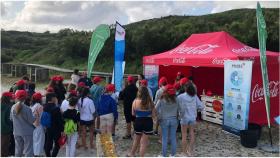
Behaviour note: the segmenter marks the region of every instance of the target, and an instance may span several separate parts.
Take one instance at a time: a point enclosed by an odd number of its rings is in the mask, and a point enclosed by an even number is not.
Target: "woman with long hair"
[[[171,142],[171,156],[175,156],[176,152],[177,143],[176,140],[176,131],[178,124],[179,105],[178,104],[176,98],[176,91],[173,85],[168,84],[165,88],[164,92],[163,92],[159,101],[157,102],[156,107],[157,115],[159,123],[161,127],[162,135],[162,156],[166,157],[167,155],[168,137]]]
[[[133,156],[134,158],[138,145],[139,143],[140,145],[140,156],[143,158],[148,144],[148,140],[149,136],[153,134],[153,121],[152,117],[155,114],[154,105],[151,99],[147,88],[145,87],[141,87],[138,91],[137,96],[133,103],[132,108],[132,115],[136,117],[134,127],[135,134],[132,148],[130,152],[127,156]]]
[[[196,89],[192,83],[188,83],[185,87],[185,93],[182,94],[177,97],[180,109],[179,111],[180,115],[180,120],[182,136],[182,149],[188,156],[192,156],[193,154],[193,150],[195,138],[194,131],[195,126],[196,122],[197,112],[198,110],[201,111],[204,109],[204,106],[198,97],[196,93]],[[190,141],[188,147],[186,142],[187,138],[187,130],[189,130],[190,136]]]
[[[93,101],[89,96],[90,96],[90,92],[89,88],[84,87],[82,91],[81,97],[78,102],[78,106],[80,113],[80,119],[81,131],[82,141],[82,145],[85,149],[89,149],[88,148],[86,144],[86,128],[89,127],[90,131],[90,147],[93,148],[94,148],[94,141],[93,143],[94,135],[94,119],[95,107]]]

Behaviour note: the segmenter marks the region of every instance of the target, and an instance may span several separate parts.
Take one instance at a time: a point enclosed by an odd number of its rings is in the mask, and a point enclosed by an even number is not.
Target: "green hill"
[[[170,16],[141,21],[123,26],[126,28],[126,50],[125,54],[126,66],[126,73],[137,73],[142,72],[142,56],[151,54],[155,54],[175,47],[187,38],[194,33],[200,33],[218,31],[226,31],[242,42],[254,48],[258,48],[258,43],[256,23],[256,14],[254,9],[241,9],[228,11],[221,13],[199,16]],[[75,68],[86,69],[89,45],[92,32],[78,31],[70,29],[64,29],[56,33],[45,32],[41,33],[10,31],[1,30],[1,58],[2,62],[16,62],[37,63],[51,65],[68,68]],[[267,45],[267,50],[279,52],[279,8],[277,9],[264,9],[264,13],[267,25],[268,36]],[[102,50],[97,59],[94,70],[111,72],[113,68],[114,40],[114,29],[111,29],[111,36],[106,42]]]

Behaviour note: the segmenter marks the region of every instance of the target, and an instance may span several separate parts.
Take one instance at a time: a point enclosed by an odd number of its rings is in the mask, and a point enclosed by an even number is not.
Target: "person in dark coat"
[[[125,139],[131,139],[131,122],[133,122],[135,118],[132,115],[132,104],[134,100],[136,97],[138,89],[137,88],[134,82],[134,78],[132,76],[128,76],[127,80],[128,84],[120,93],[119,100],[123,100],[124,108],[124,113],[127,125],[126,135],[122,138]]]

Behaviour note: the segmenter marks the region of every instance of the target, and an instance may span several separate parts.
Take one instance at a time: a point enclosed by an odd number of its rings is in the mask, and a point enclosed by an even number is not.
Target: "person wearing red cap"
[[[135,121],[134,120],[134,118],[131,113],[132,108],[132,104],[134,100],[136,97],[138,89],[135,84],[134,81],[134,77],[132,76],[128,76],[127,81],[128,85],[121,91],[119,96],[119,100],[123,100],[124,110],[123,108],[127,126],[126,132],[126,135],[122,138],[125,139],[131,139],[131,122]]]
[[[148,86],[148,81],[144,79],[142,80],[140,80],[140,86],[147,87],[148,91],[149,91],[149,95],[150,95],[152,102],[153,100],[153,95],[152,91]]]
[[[178,125],[179,107],[178,103],[176,99],[176,91],[173,85],[167,84],[164,91],[162,94],[160,99],[157,103],[155,109],[156,107],[157,116],[161,127],[162,135],[162,155],[163,157],[167,157],[167,153],[168,139],[169,137],[171,144],[171,156],[175,156],[176,152],[177,143],[176,140],[176,130]]]
[[[37,92],[32,95],[32,100],[31,98],[32,104],[31,108],[33,115],[34,115],[36,119],[34,123],[32,124],[36,127],[35,128],[33,132],[33,148],[34,156],[43,156],[44,150],[45,138],[45,134],[44,127],[41,125],[40,120],[43,110],[42,101],[42,97],[41,93]]]
[[[12,131],[13,133],[13,128],[12,123],[10,119],[10,113],[11,109],[13,102],[12,104],[13,97],[13,93],[11,92],[5,92],[2,94],[1,101],[1,157],[7,157],[11,155],[9,152],[9,145],[11,141]]]
[[[180,79],[179,83],[180,85],[180,87],[178,91],[179,91],[179,94],[177,95],[179,95],[185,92],[185,87],[188,82],[188,78],[184,77],[185,78]]]
[[[182,136],[182,148],[183,152],[187,154],[188,156],[192,156],[194,144],[195,137],[194,132],[194,126],[196,123],[197,112],[198,110],[200,111],[204,109],[204,106],[198,97],[196,93],[195,87],[194,87],[192,83],[187,83],[185,93],[181,94],[177,98],[179,105],[180,120]],[[187,141],[186,143],[187,137],[187,130],[189,130],[190,136],[190,140],[188,148],[187,146]]]
[[[111,96],[115,90],[114,88],[115,88],[112,84],[108,84],[105,88],[105,93],[102,95],[101,96],[99,105],[97,107],[98,116],[100,117],[100,125],[101,133],[113,134],[111,133],[113,133],[112,129],[113,129],[114,122],[117,122],[118,116],[117,108],[117,104],[116,102]]]
[[[10,117],[13,122],[13,131],[15,142],[15,156],[18,157],[24,156],[31,157],[33,156],[33,132],[34,128],[33,124],[35,120],[35,118],[32,113],[31,109],[26,105],[25,106],[24,102],[27,96],[27,92],[24,90],[17,90],[15,94],[15,96],[17,103],[12,106],[11,110]]]
[[[63,77],[58,75],[57,76],[53,76],[51,79],[50,83],[49,83],[48,87],[52,87],[56,95],[58,100],[58,104],[60,105],[65,98],[66,90],[64,85],[63,84]]]
[[[91,98],[93,99],[96,110],[99,105],[99,101],[102,94],[103,94],[104,88],[101,84],[102,80],[103,79],[99,76],[94,76],[92,80],[93,80],[93,84],[90,89]],[[100,132],[99,131],[100,125],[100,119],[97,112],[96,114],[95,112],[96,131]]]
[[[161,77],[159,81],[159,88],[156,92],[154,103],[156,105],[158,101],[161,97],[161,96],[164,91],[165,86],[168,84],[167,81],[166,77]],[[158,135],[158,131],[159,123],[160,122],[156,121],[156,125],[154,133],[156,135]],[[159,141],[161,141],[160,139]]]

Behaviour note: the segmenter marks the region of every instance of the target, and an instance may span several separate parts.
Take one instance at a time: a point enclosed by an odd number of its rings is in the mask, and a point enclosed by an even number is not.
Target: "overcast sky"
[[[70,28],[80,30],[93,30],[98,25],[102,23],[108,24],[112,24],[117,21],[124,25],[142,20],[156,18],[169,15],[201,15],[215,13],[238,8],[256,8],[256,1],[244,1],[229,1],[225,2],[221,1],[163,1],[155,1],[151,2],[147,1],[123,1],[119,2],[115,1],[42,1],[1,1],[1,28],[8,30],[30,31],[35,32],[42,32],[47,31],[56,32],[63,28]],[[279,1],[260,1],[262,8],[279,8]]]

